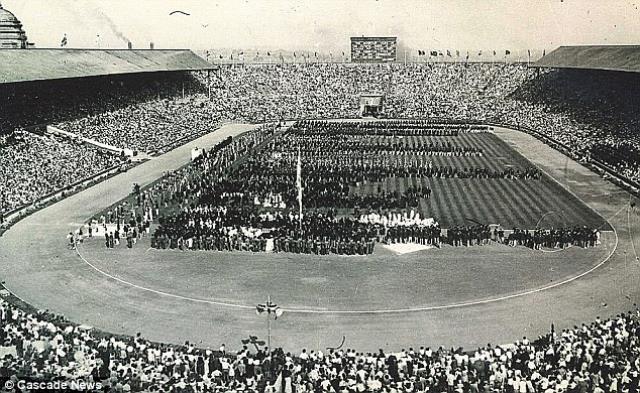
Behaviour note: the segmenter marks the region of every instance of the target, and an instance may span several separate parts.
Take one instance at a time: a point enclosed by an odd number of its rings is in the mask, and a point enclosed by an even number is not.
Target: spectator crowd
[[[8,212],[22,206],[27,205],[51,193],[63,189],[76,182],[113,167],[125,164],[127,160],[123,157],[52,135],[38,135],[18,129],[12,135],[12,142],[0,147],[0,211]]]
[[[243,346],[236,352],[228,352],[224,344],[218,349],[197,348],[190,342],[180,345],[157,344],[140,337],[114,336],[70,323],[52,314],[18,307],[0,299],[0,347],[5,355],[0,360],[0,379],[12,381],[18,387],[18,380],[43,381],[81,381],[94,384],[94,391],[137,392],[255,392],[282,393],[325,392],[329,393],[402,392],[474,393],[480,392],[535,393],[623,392],[638,393],[640,378],[640,313],[638,309],[606,319],[598,318],[591,323],[556,332],[553,326],[550,332],[530,341],[525,337],[511,345],[495,346],[490,344],[472,350],[436,348],[422,345],[396,351],[361,352],[355,349],[300,350],[293,352],[259,346]]]

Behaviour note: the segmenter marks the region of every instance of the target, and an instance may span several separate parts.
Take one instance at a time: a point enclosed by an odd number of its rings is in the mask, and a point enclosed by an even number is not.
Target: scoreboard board
[[[368,62],[373,63],[388,62],[392,62],[396,61],[397,43],[397,37],[351,37],[351,58],[352,62],[364,63]]]

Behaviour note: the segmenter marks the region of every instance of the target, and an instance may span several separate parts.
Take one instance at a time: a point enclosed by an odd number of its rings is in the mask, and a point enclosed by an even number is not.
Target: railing
[[[51,134],[55,134],[72,140],[80,141],[83,143],[91,145],[102,150],[105,150],[112,153],[119,154],[117,155],[123,154],[129,157],[134,156],[134,150],[125,148],[120,148],[100,142],[91,138],[84,137],[80,135],[67,131],[63,130],[51,125],[46,125],[46,132]]]

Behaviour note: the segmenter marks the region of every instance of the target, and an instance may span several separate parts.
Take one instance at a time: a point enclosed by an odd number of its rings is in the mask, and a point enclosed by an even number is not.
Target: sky
[[[604,0],[507,1],[477,0],[429,0],[415,1],[393,0],[357,0],[345,1],[323,0],[235,0],[231,1],[177,0],[0,0],[3,7],[13,12],[22,22],[29,38],[38,47],[59,47],[63,36],[67,35],[68,47],[89,48],[126,48],[128,40],[137,48],[148,48],[151,41],[158,48],[188,48],[196,50],[223,48],[306,50],[335,53],[349,50],[349,37],[365,35],[397,36],[401,46],[416,49],[551,49],[561,45],[596,44],[640,44],[640,1]],[[173,13],[177,9],[191,15]]]

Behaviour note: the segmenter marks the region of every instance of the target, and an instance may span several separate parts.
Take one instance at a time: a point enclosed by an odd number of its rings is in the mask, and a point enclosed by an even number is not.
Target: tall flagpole
[[[265,314],[267,321],[267,340],[268,356],[273,352],[271,346],[271,337],[272,329],[271,316],[273,313],[275,321],[276,319],[283,314],[283,310],[276,304],[271,301],[270,295],[268,295],[266,303],[256,305],[256,312],[258,315]]]
[[[297,196],[299,207],[299,215],[300,229],[302,229],[303,211],[303,204],[302,183],[302,179],[301,156],[301,150],[299,145],[298,147],[298,157],[296,174],[296,178]]]
[[[268,356],[270,356],[272,352],[271,343],[271,321],[270,312],[267,312],[267,323],[268,335],[267,339],[268,341],[267,345],[268,349]],[[270,295],[268,295],[267,306],[268,308],[271,304],[271,300]]]

